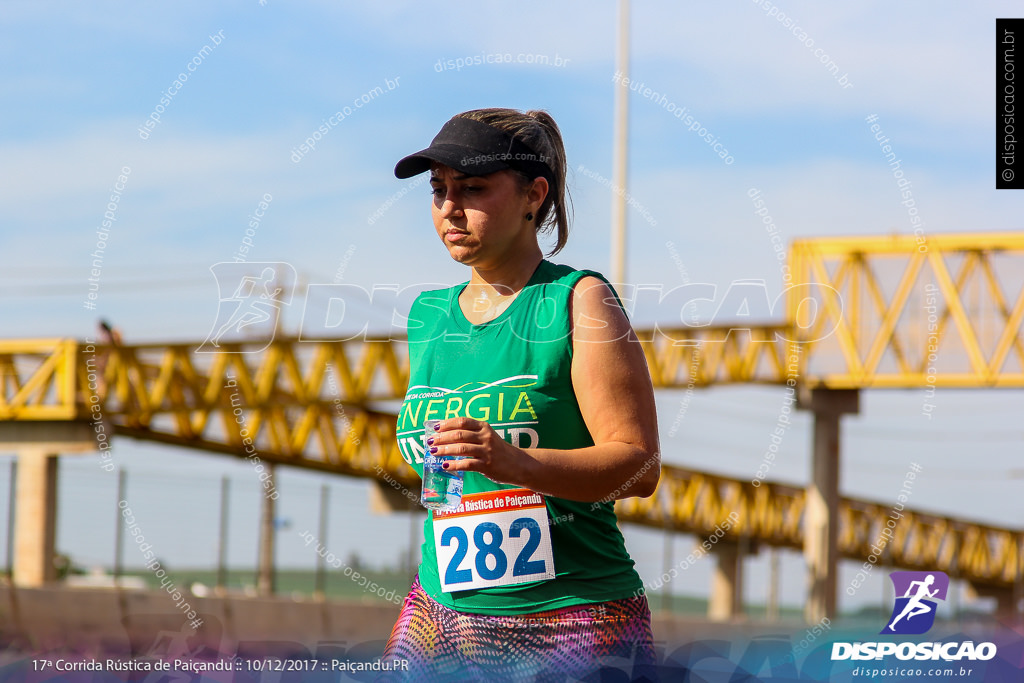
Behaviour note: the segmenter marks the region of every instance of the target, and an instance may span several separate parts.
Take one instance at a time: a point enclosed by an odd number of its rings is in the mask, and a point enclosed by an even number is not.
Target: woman
[[[470,268],[469,283],[420,295],[409,312],[410,386],[397,421],[401,454],[422,477],[422,449],[417,447],[427,419],[442,420],[423,447],[443,458],[446,471],[465,473],[461,512],[428,514],[420,570],[385,650],[385,660],[410,660],[409,679],[586,675],[608,661],[632,661],[635,674],[650,674],[653,658],[649,611],[640,581],[616,524],[613,499],[653,494],[659,478],[660,459],[653,390],[643,353],[612,289],[601,275],[549,263],[540,248],[537,234],[555,229],[554,254],[566,244],[569,227],[565,153],[559,129],[547,112],[483,108],[452,117],[426,149],[400,160],[394,171],[399,179],[430,171],[434,228],[452,258]]]

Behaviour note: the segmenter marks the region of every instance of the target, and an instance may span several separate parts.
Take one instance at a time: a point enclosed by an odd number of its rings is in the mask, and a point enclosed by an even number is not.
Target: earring
[[[532,212],[528,212],[525,217],[526,220],[528,221],[532,221],[534,217]]]

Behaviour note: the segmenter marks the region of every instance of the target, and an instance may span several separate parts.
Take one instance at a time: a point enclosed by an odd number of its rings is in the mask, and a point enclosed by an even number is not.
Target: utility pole
[[[218,538],[218,551],[216,591],[218,595],[226,594],[227,578],[227,547],[229,503],[229,478],[225,475],[221,480],[220,514]]]
[[[626,239],[627,205],[626,198],[628,154],[628,101],[629,89],[623,82],[616,79],[615,103],[614,158],[612,193],[612,227],[611,282],[619,288],[619,295],[626,280]],[[629,0],[619,0],[619,8],[616,75],[624,79],[629,77]]]
[[[261,513],[259,553],[257,576],[257,593],[261,596],[272,596],[275,592],[275,568],[274,564],[275,548],[275,514],[276,510],[275,499],[267,495],[261,483],[259,488],[263,494]],[[275,467],[274,463],[266,462],[265,465],[270,476],[269,482],[276,487]]]

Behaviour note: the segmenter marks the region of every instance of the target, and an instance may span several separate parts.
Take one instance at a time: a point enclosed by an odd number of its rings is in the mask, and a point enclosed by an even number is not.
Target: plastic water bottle
[[[448,472],[442,468],[442,463],[449,459],[431,454],[426,440],[435,434],[434,426],[442,421],[438,420],[426,420],[424,424],[424,433],[423,437],[424,451],[423,476],[422,481],[421,504],[428,509],[447,511],[456,509],[460,505],[463,489],[463,472]]]

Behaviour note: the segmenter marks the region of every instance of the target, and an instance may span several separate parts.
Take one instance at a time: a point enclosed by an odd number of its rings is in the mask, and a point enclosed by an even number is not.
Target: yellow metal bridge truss
[[[960,387],[1024,387],[1024,233],[928,236],[924,242],[911,237],[813,239],[794,242],[790,254],[792,285],[787,289],[785,322],[739,329],[725,326],[638,330],[656,388],[679,388],[724,383],[782,384],[795,378],[802,387],[836,389]],[[305,341],[279,339],[222,344],[219,353],[196,353],[199,344],[94,345],[70,339],[0,340],[0,420],[101,421],[116,434],[244,457],[247,437],[264,461],[375,479],[385,475],[412,489],[419,486],[394,442],[394,411],[408,384],[406,343],[399,340]],[[729,537],[790,548],[803,547],[804,490],[769,482],[753,483],[665,465],[660,486],[652,498],[620,500],[616,505],[621,521],[708,535],[734,510],[740,516]],[[879,562],[912,569],[938,569],[980,585],[1006,590],[1024,575],[1024,532],[905,510]],[[892,506],[843,498],[840,508],[838,552],[844,557],[864,562],[880,539]]]

